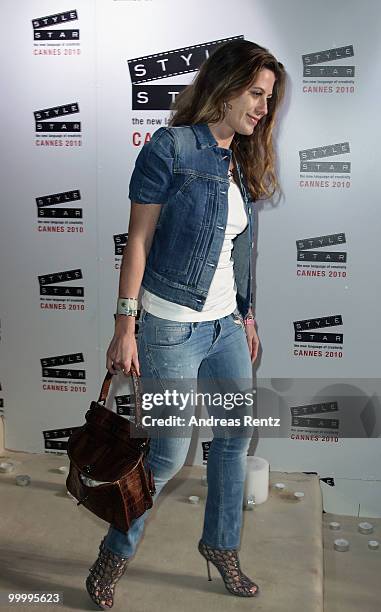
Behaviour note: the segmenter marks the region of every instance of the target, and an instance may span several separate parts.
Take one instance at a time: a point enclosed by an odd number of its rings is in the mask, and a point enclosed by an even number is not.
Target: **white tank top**
[[[189,322],[214,320],[231,314],[236,309],[236,290],[231,253],[233,246],[233,239],[246,228],[248,222],[243,200],[240,190],[236,183],[231,180],[228,192],[228,215],[224,239],[218,263],[202,310],[197,311],[189,307],[166,300],[144,289],[142,295],[142,306],[148,312],[158,317],[178,321]]]

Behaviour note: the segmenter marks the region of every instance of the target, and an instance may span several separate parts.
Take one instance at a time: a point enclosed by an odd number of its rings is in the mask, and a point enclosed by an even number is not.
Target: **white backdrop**
[[[325,499],[334,499],[336,512],[361,502],[361,512],[375,513],[381,498],[379,470],[381,422],[379,402],[379,315],[380,284],[376,252],[380,222],[376,166],[378,101],[380,97],[379,52],[380,3],[376,0],[324,1],[319,3],[275,0],[237,0],[235,4],[195,0],[184,19],[175,0],[77,0],[74,6],[62,1],[18,1],[3,0],[2,11],[7,26],[2,38],[2,116],[6,118],[2,149],[0,353],[0,411],[4,411],[6,447],[14,450],[57,452],[64,450],[69,428],[81,425],[90,401],[96,398],[105,369],[105,353],[112,334],[121,249],[127,231],[129,214],[128,185],[135,158],[146,138],[167,121],[169,98],[190,82],[213,42],[240,36],[268,47],[285,66],[290,79],[276,139],[283,196],[278,204],[267,202],[257,207],[256,310],[262,352],[255,370],[259,414],[274,410],[282,419],[282,439],[254,439],[251,451],[270,460],[272,469],[313,471],[336,478]],[[337,423],[291,421],[292,416],[329,418],[321,404],[334,403],[333,416]],[[195,439],[188,462],[203,463],[202,444]],[[370,485],[359,493],[352,483],[350,490],[339,488],[351,479],[365,479]],[[350,423],[359,439],[344,439]],[[117,384],[114,395],[126,393],[125,384]],[[312,334],[295,341],[295,333]],[[188,67],[180,55],[190,57]]]

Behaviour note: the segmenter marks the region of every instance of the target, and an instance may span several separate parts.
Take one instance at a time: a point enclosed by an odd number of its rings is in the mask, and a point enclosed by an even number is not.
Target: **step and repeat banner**
[[[272,469],[315,471],[332,487],[336,476],[380,480],[375,467],[380,460],[381,410],[379,405],[380,285],[377,250],[381,217],[378,198],[378,104],[381,86],[377,68],[381,59],[379,40],[381,5],[377,0],[304,2],[293,0],[237,0],[233,7],[227,2],[194,0],[185,17],[175,0],[79,0],[75,2],[27,0],[16,3],[4,0],[1,11],[7,25],[2,41],[3,123],[2,156],[0,351],[0,414],[4,415],[6,448],[34,452],[65,452],[68,434],[82,424],[90,401],[96,399],[105,371],[105,354],[112,335],[122,251],[127,239],[129,213],[128,184],[137,154],[158,127],[168,125],[170,101],[193,79],[200,65],[218,46],[233,38],[245,38],[267,47],[287,67],[288,87],[275,136],[282,195],[279,201],[257,202],[255,302],[261,349],[254,373],[258,417],[270,414],[280,419],[279,433],[256,430],[250,451],[270,459]],[[114,383],[108,406],[128,417],[130,390],[122,378]],[[209,442],[195,436],[188,462],[206,463]]]

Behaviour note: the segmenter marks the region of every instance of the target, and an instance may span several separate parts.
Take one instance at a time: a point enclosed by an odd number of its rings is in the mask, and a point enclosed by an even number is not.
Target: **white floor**
[[[286,483],[288,491],[281,496],[271,489],[269,499],[251,511],[245,511],[240,558],[243,570],[259,584],[261,592],[257,598],[237,598],[227,592],[217,571],[212,567],[212,582],[208,582],[205,562],[196,549],[202,527],[206,489],[200,482],[205,469],[196,466],[184,468],[162,493],[151,516],[138,551],[117,587],[113,610],[127,612],[221,612],[237,610],[324,612],[379,612],[381,596],[381,551],[370,551],[363,545],[369,538],[356,533],[357,518],[339,517],[322,513],[322,500],[318,478],[312,474],[271,472],[271,483],[281,481]],[[0,592],[54,591],[63,593],[64,603],[58,610],[96,610],[84,588],[84,582],[90,566],[97,556],[99,541],[107,529],[106,524],[73,501],[66,493],[65,476],[56,472],[59,466],[68,464],[67,456],[4,452],[0,461],[10,460],[16,462],[16,470],[11,474],[0,474],[1,517],[0,528]],[[343,526],[342,534],[333,537],[348,537],[353,545],[348,553],[332,552],[333,533],[326,527],[330,520],[339,520]],[[33,480],[28,487],[15,486],[16,474],[29,474]],[[381,540],[381,519],[371,519],[376,528],[372,538]],[[301,489],[306,495],[302,501],[294,501],[292,493]],[[192,505],[187,501],[189,495],[200,496],[200,505]],[[34,609],[57,610],[57,606],[45,605]],[[323,540],[327,549],[323,559]]]

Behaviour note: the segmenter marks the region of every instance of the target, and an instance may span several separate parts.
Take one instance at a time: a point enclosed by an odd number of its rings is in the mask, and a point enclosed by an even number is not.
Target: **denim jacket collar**
[[[189,127],[191,127],[195,135],[200,148],[214,147],[214,146],[218,147],[218,144],[211,131],[207,123],[201,123],[199,124],[193,124]],[[240,166],[237,160],[235,160],[237,166],[240,183],[241,191],[246,204],[247,202],[247,188],[245,188],[244,183],[245,183]],[[233,151],[230,149],[225,149],[228,151]]]
[[[219,146],[211,131],[207,123],[201,123],[199,124],[192,124],[191,127],[195,134],[201,149],[202,148],[210,147],[215,146]]]

